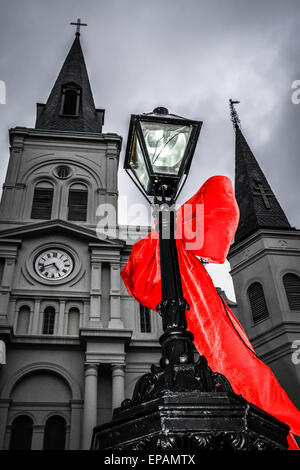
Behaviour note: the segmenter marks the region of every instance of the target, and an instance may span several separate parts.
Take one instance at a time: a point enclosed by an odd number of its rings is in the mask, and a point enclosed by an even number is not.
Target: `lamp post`
[[[185,312],[189,307],[183,295],[175,238],[175,215],[174,204],[183,186],[188,174],[201,128],[202,122],[189,120],[169,113],[165,107],[158,107],[151,113],[131,116],[124,167],[147,200],[151,203],[149,198],[153,198],[155,210],[154,214],[158,221],[160,256],[162,300],[158,307],[163,320],[163,327],[164,333],[159,340],[162,346],[162,357],[160,361],[160,366],[165,369],[178,365],[194,363],[193,335],[187,329]]]
[[[169,113],[165,107],[158,107],[151,113],[131,116],[124,168],[149,202],[154,202],[159,238],[162,298],[158,308],[163,320],[163,333],[160,339],[162,354],[159,366],[152,365],[151,371],[138,379],[132,398],[124,401],[120,408],[115,409],[112,422],[94,428],[92,450],[142,450],[147,452],[216,450],[221,449],[286,449],[287,426],[235,394],[226,378],[208,367],[206,359],[202,355],[195,363],[194,356],[193,334],[187,330],[186,311],[189,307],[183,295],[175,237],[175,215],[174,204],[187,177],[201,128],[202,122],[189,120]]]

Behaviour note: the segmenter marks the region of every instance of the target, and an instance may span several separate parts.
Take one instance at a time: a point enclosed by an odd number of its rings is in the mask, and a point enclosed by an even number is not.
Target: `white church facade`
[[[118,194],[117,175],[122,138],[116,134],[102,134],[104,111],[95,109],[78,34],[74,42],[46,104],[37,106],[37,120],[35,129],[17,127],[10,130],[10,158],[0,208],[0,325],[1,339],[6,343],[6,363],[0,370],[0,448],[19,447],[19,428],[31,428],[30,449],[40,449],[58,446],[69,449],[89,448],[94,425],[110,420],[112,412],[126,397],[130,397],[137,377],[149,370],[151,364],[159,359],[158,339],[161,333],[161,319],[156,313],[147,311],[130,297],[121,281],[120,272],[129,257],[134,240],[121,238],[101,240],[96,233],[97,220],[96,209],[101,204],[111,204],[116,207]],[[141,230],[140,237],[148,233]],[[24,446],[30,446],[25,438]]]
[[[111,204],[117,209],[118,196],[117,175],[122,139],[119,135],[102,132],[105,110],[95,108],[78,32],[46,104],[38,104],[35,128],[16,127],[10,130],[10,158],[0,205],[0,339],[4,345],[6,357],[0,369],[0,449],[89,449],[94,426],[110,420],[114,409],[126,398],[130,398],[137,378],[148,371],[152,363],[157,363],[160,356],[159,337],[162,331],[160,315],[144,308],[128,295],[119,273],[125,265],[135,239],[118,234],[115,238],[100,239],[96,233],[97,222],[96,209],[101,204]],[[292,346],[300,331],[300,238],[300,232],[291,228],[282,211],[273,212],[276,199],[274,195],[268,199],[270,207],[261,205],[261,192],[250,187],[248,195],[243,193],[239,202],[242,216],[238,234],[229,254],[238,306],[238,316],[259,354],[275,371],[293,400],[300,407],[300,372],[291,360]],[[254,162],[248,171],[242,160],[249,159],[248,148],[240,129],[236,129],[237,141],[237,160],[236,191],[245,186],[242,176],[246,171],[270,189],[263,175],[252,175],[257,169]],[[264,211],[276,217],[263,226],[261,220],[268,220]],[[260,205],[261,219],[257,218],[256,202]],[[250,206],[244,207],[243,200],[251,198]],[[143,228],[139,237],[145,236],[150,229]]]

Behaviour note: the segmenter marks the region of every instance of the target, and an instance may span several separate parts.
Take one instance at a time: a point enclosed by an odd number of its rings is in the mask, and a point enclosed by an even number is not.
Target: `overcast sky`
[[[116,132],[124,137],[119,176],[120,195],[128,195],[130,204],[143,200],[122,169],[130,114],[148,112],[158,105],[166,106],[171,112],[204,122],[188,181],[180,199],[181,203],[192,195],[207,178],[216,174],[224,174],[234,180],[234,133],[229,117],[228,98],[240,99],[241,103],[238,108],[243,131],[270,183],[292,226],[300,227],[299,196],[299,159],[300,137],[299,128],[300,106],[292,103],[292,83],[300,78],[300,0],[50,0],[0,0],[0,79],[6,83],[6,104],[0,104],[0,185],[4,180],[9,156],[8,145],[8,128],[16,126],[35,127],[35,102],[45,102],[74,38],[74,28],[68,24],[78,18],[89,25],[82,29],[81,40],[96,105],[106,109],[105,132]],[[227,265],[208,269],[216,284],[222,286],[230,297],[234,296]],[[120,222],[127,223],[122,216]]]

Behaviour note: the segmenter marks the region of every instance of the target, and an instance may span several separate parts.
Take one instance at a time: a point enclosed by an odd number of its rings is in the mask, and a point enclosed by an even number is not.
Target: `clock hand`
[[[46,265],[44,265],[44,269],[46,269],[52,266],[55,266],[58,272],[59,270],[60,272],[60,269],[55,262],[51,263],[50,263]]]
[[[44,268],[46,268],[55,264],[53,261],[52,263],[46,264],[43,265]]]

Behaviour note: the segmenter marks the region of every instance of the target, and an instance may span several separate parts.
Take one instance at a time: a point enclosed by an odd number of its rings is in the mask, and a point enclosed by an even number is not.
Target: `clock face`
[[[42,278],[51,281],[59,280],[65,278],[72,272],[73,268],[73,261],[71,256],[66,252],[60,249],[53,248],[44,251],[37,256],[35,263],[35,269],[38,275]]]

